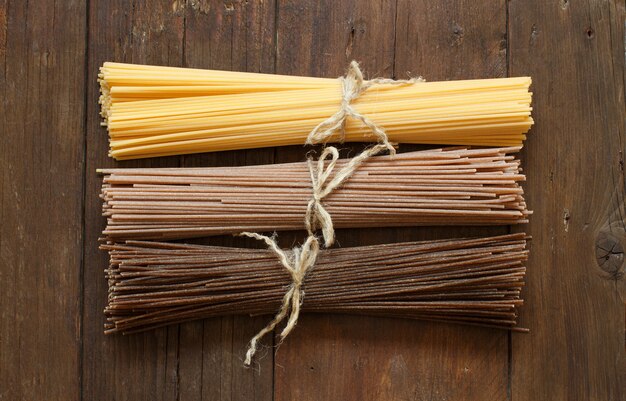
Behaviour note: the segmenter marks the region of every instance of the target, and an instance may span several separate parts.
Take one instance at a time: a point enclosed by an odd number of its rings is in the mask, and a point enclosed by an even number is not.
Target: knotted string
[[[404,80],[397,80],[382,78],[377,78],[370,80],[364,80],[363,75],[356,61],[352,61],[345,77],[338,78],[342,84],[342,99],[340,108],[335,114],[319,124],[312,130],[307,139],[306,144],[311,145],[327,142],[334,133],[340,130],[340,143],[345,139],[345,126],[347,117],[350,117],[361,122],[364,126],[368,127],[377,138],[380,145],[384,145],[382,149],[388,149],[391,155],[395,155],[395,148],[389,143],[385,131],[365,116],[358,112],[352,107],[351,103],[374,84],[397,85],[405,85],[423,81],[421,77]]]
[[[281,307],[273,320],[253,337],[246,354],[245,365],[249,366],[257,348],[258,342],[263,336],[272,331],[289,313],[289,318],[287,324],[280,334],[281,342],[296,325],[304,295],[302,288],[306,274],[314,266],[320,247],[315,231],[321,229],[325,247],[332,246],[335,239],[333,223],[331,217],[321,201],[355,173],[365,160],[386,150],[393,156],[396,152],[384,130],[352,107],[351,103],[374,84],[404,85],[422,81],[421,77],[408,80],[395,80],[379,78],[365,81],[357,61],[352,61],[345,77],[338,78],[342,84],[342,99],[340,108],[335,114],[319,124],[308,134],[306,145],[325,143],[338,131],[340,132],[340,142],[344,141],[346,120],[349,117],[359,121],[371,130],[378,140],[377,144],[366,149],[348,162],[330,180],[339,157],[339,151],[333,146],[325,147],[316,163],[309,157],[308,164],[312,186],[312,198],[308,203],[305,218],[305,226],[309,234],[303,246],[292,249],[292,257],[278,247],[275,239],[255,233],[246,232],[239,234],[257,239],[265,242],[270,250],[274,252],[283,266],[291,276],[292,282],[284,296]],[[330,156],[330,161],[326,167],[325,162]]]
[[[295,326],[298,318],[301,304],[304,297],[304,292],[301,288],[308,269],[314,265],[319,249],[319,243],[317,237],[313,236],[309,236],[302,247],[297,247],[293,249],[293,253],[291,259],[287,253],[279,248],[275,240],[272,238],[255,233],[243,232],[240,235],[257,239],[265,242],[270,250],[274,252],[285,269],[290,273],[292,281],[287,292],[284,295],[281,307],[279,311],[271,322],[255,335],[250,342],[244,363],[249,366],[257,348],[258,341],[266,334],[272,331],[287,315],[290,310],[291,312],[287,324],[280,334],[281,340],[285,338]]]

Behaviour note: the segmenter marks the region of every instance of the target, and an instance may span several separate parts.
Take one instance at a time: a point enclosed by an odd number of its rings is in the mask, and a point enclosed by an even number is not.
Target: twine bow
[[[283,266],[291,276],[292,282],[285,294],[279,311],[271,322],[251,339],[244,364],[249,366],[257,349],[258,341],[266,334],[270,332],[289,315],[287,324],[280,334],[281,342],[296,325],[304,295],[302,288],[306,274],[314,266],[320,247],[315,231],[321,229],[325,247],[331,247],[335,240],[333,223],[331,216],[325,208],[322,201],[353,174],[365,160],[386,150],[393,156],[396,152],[384,130],[352,107],[351,103],[374,84],[404,85],[422,81],[421,77],[408,80],[397,80],[378,78],[371,80],[365,80],[357,62],[352,61],[345,77],[338,78],[342,84],[342,98],[340,109],[333,115],[316,126],[308,135],[306,144],[310,145],[328,142],[336,132],[340,132],[340,143],[345,139],[345,127],[348,117],[359,121],[371,130],[378,140],[378,144],[368,148],[348,162],[332,176],[339,157],[338,149],[331,146],[325,147],[316,164],[310,157],[308,163],[312,187],[312,197],[307,206],[305,221],[308,236],[303,245],[293,249],[291,257],[277,246],[275,239],[255,233],[246,232],[239,234],[257,239],[265,242],[270,250],[274,252]],[[330,162],[325,165],[330,155]]]

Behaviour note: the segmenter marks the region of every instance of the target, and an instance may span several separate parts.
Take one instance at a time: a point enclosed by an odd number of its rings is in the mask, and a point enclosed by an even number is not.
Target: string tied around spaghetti
[[[342,95],[340,107],[338,111],[330,117],[317,125],[309,134],[307,138],[306,144],[310,145],[328,142],[331,137],[338,131],[340,132],[340,142],[343,142],[345,135],[345,127],[347,118],[349,117],[360,122],[365,126],[369,128],[373,134],[377,137],[379,144],[384,144],[386,149],[388,149],[391,155],[395,154],[395,148],[389,143],[387,135],[382,127],[378,126],[371,120],[354,109],[352,102],[373,85],[408,85],[424,81],[421,77],[413,78],[406,80],[396,80],[384,78],[375,78],[371,80],[364,80],[363,75],[358,63],[353,60],[350,64],[347,72],[345,76],[339,78],[342,85]]]
[[[304,295],[302,288],[303,281],[307,272],[315,263],[319,250],[319,241],[314,235],[310,235],[302,246],[294,248],[291,257],[277,245],[275,239],[257,233],[243,232],[240,235],[257,239],[263,241],[267,244],[269,249],[275,253],[284,268],[288,271],[291,276],[292,282],[289,287],[283,298],[281,308],[272,321],[261,330],[251,339],[244,363],[249,366],[257,348],[258,341],[268,333],[273,331],[276,326],[289,314],[289,318],[286,325],[280,334],[281,341],[291,332],[296,325]]]
[[[328,183],[327,182],[331,175],[339,157],[339,151],[334,147],[326,147],[319,157],[315,167],[315,163],[310,157],[307,161],[312,185],[312,197],[307,206],[305,217],[305,224],[309,237],[314,235],[316,229],[321,228],[326,248],[331,247],[334,241],[334,229],[331,216],[322,204],[322,200],[334,190],[338,184],[336,184],[332,181]],[[330,163],[325,168],[325,161],[331,155]]]
[[[341,134],[339,139],[343,141],[345,134],[345,125],[348,117],[361,122],[364,126],[368,127],[377,138],[379,143],[366,149],[360,154],[349,161],[334,177],[330,182],[326,183],[331,176],[339,156],[338,150],[331,146],[326,147],[318,159],[316,168],[312,159],[307,160],[312,183],[313,195],[306,208],[305,226],[310,236],[319,227],[322,231],[326,248],[334,244],[334,229],[331,217],[322,204],[322,200],[332,192],[352,175],[365,160],[386,150],[393,156],[396,152],[383,128],[379,126],[365,116],[355,110],[351,103],[374,84],[405,85],[423,81],[421,77],[404,80],[396,80],[380,78],[365,81],[357,61],[352,61],[345,77],[338,78],[342,84],[342,98],[340,109],[330,117],[319,124],[309,133],[306,143],[310,145],[327,142],[339,130]],[[332,156],[329,165],[325,168],[324,163],[328,156]]]
[[[340,109],[333,115],[316,126],[309,134],[306,141],[308,145],[326,143],[339,130],[341,142],[345,136],[345,125],[348,117],[353,118],[369,128],[378,141],[376,145],[367,148],[362,152],[348,161],[342,168],[333,175],[339,156],[337,148],[330,146],[325,147],[316,163],[309,157],[308,164],[312,187],[312,197],[307,206],[305,221],[308,236],[303,245],[293,249],[291,258],[278,247],[275,239],[255,233],[246,232],[239,234],[263,241],[276,255],[285,269],[291,274],[292,282],[284,296],[280,309],[271,322],[258,332],[250,341],[244,364],[249,366],[258,346],[258,341],[265,335],[273,331],[276,326],[289,315],[288,322],[280,334],[281,341],[291,332],[297,323],[304,294],[302,287],[307,272],[314,266],[320,247],[315,231],[321,229],[325,247],[333,246],[335,238],[334,228],[331,216],[321,201],[353,175],[364,161],[387,150],[392,157],[397,152],[389,141],[384,129],[365,116],[359,113],[350,104],[374,84],[404,85],[422,81],[421,77],[408,80],[395,80],[379,78],[365,81],[357,61],[352,61],[345,77],[338,78],[342,84],[342,98]],[[330,162],[326,167],[325,163],[330,156]]]

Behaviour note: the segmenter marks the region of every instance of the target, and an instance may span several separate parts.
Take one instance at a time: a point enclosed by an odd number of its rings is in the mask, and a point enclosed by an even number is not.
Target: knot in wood
[[[619,279],[624,275],[622,270],[624,259],[624,250],[619,238],[609,232],[603,231],[598,234],[596,241],[596,260],[599,267],[605,272],[609,274],[610,278],[615,279]]]

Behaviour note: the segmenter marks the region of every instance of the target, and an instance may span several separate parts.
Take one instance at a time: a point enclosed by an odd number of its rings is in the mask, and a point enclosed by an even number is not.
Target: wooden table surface
[[[624,2],[578,0],[320,1],[106,0],[38,1],[0,0],[0,83],[2,131],[0,137],[0,400],[505,400],[626,400],[625,297],[623,250],[626,245],[624,195],[625,106],[624,99]],[[404,78],[410,74],[440,80],[531,75],[535,124],[522,153],[527,201],[535,213],[525,230],[533,237],[520,322],[531,334],[393,319],[316,315],[302,316],[296,329],[274,353],[270,337],[255,368],[244,369],[242,362],[247,341],[269,318],[229,317],[183,324],[133,336],[105,336],[103,332],[107,255],[98,250],[98,238],[105,222],[100,213],[98,166],[224,166],[302,160],[306,150],[300,147],[251,150],[116,163],[107,157],[107,135],[98,115],[97,68],[106,60],[178,66],[332,77],[341,76],[351,59],[359,60],[367,75]],[[338,241],[343,246],[509,232],[510,227],[492,228],[429,228],[338,230]],[[207,243],[259,245],[227,238],[213,238]],[[281,234],[282,246],[290,246],[302,233]]]

